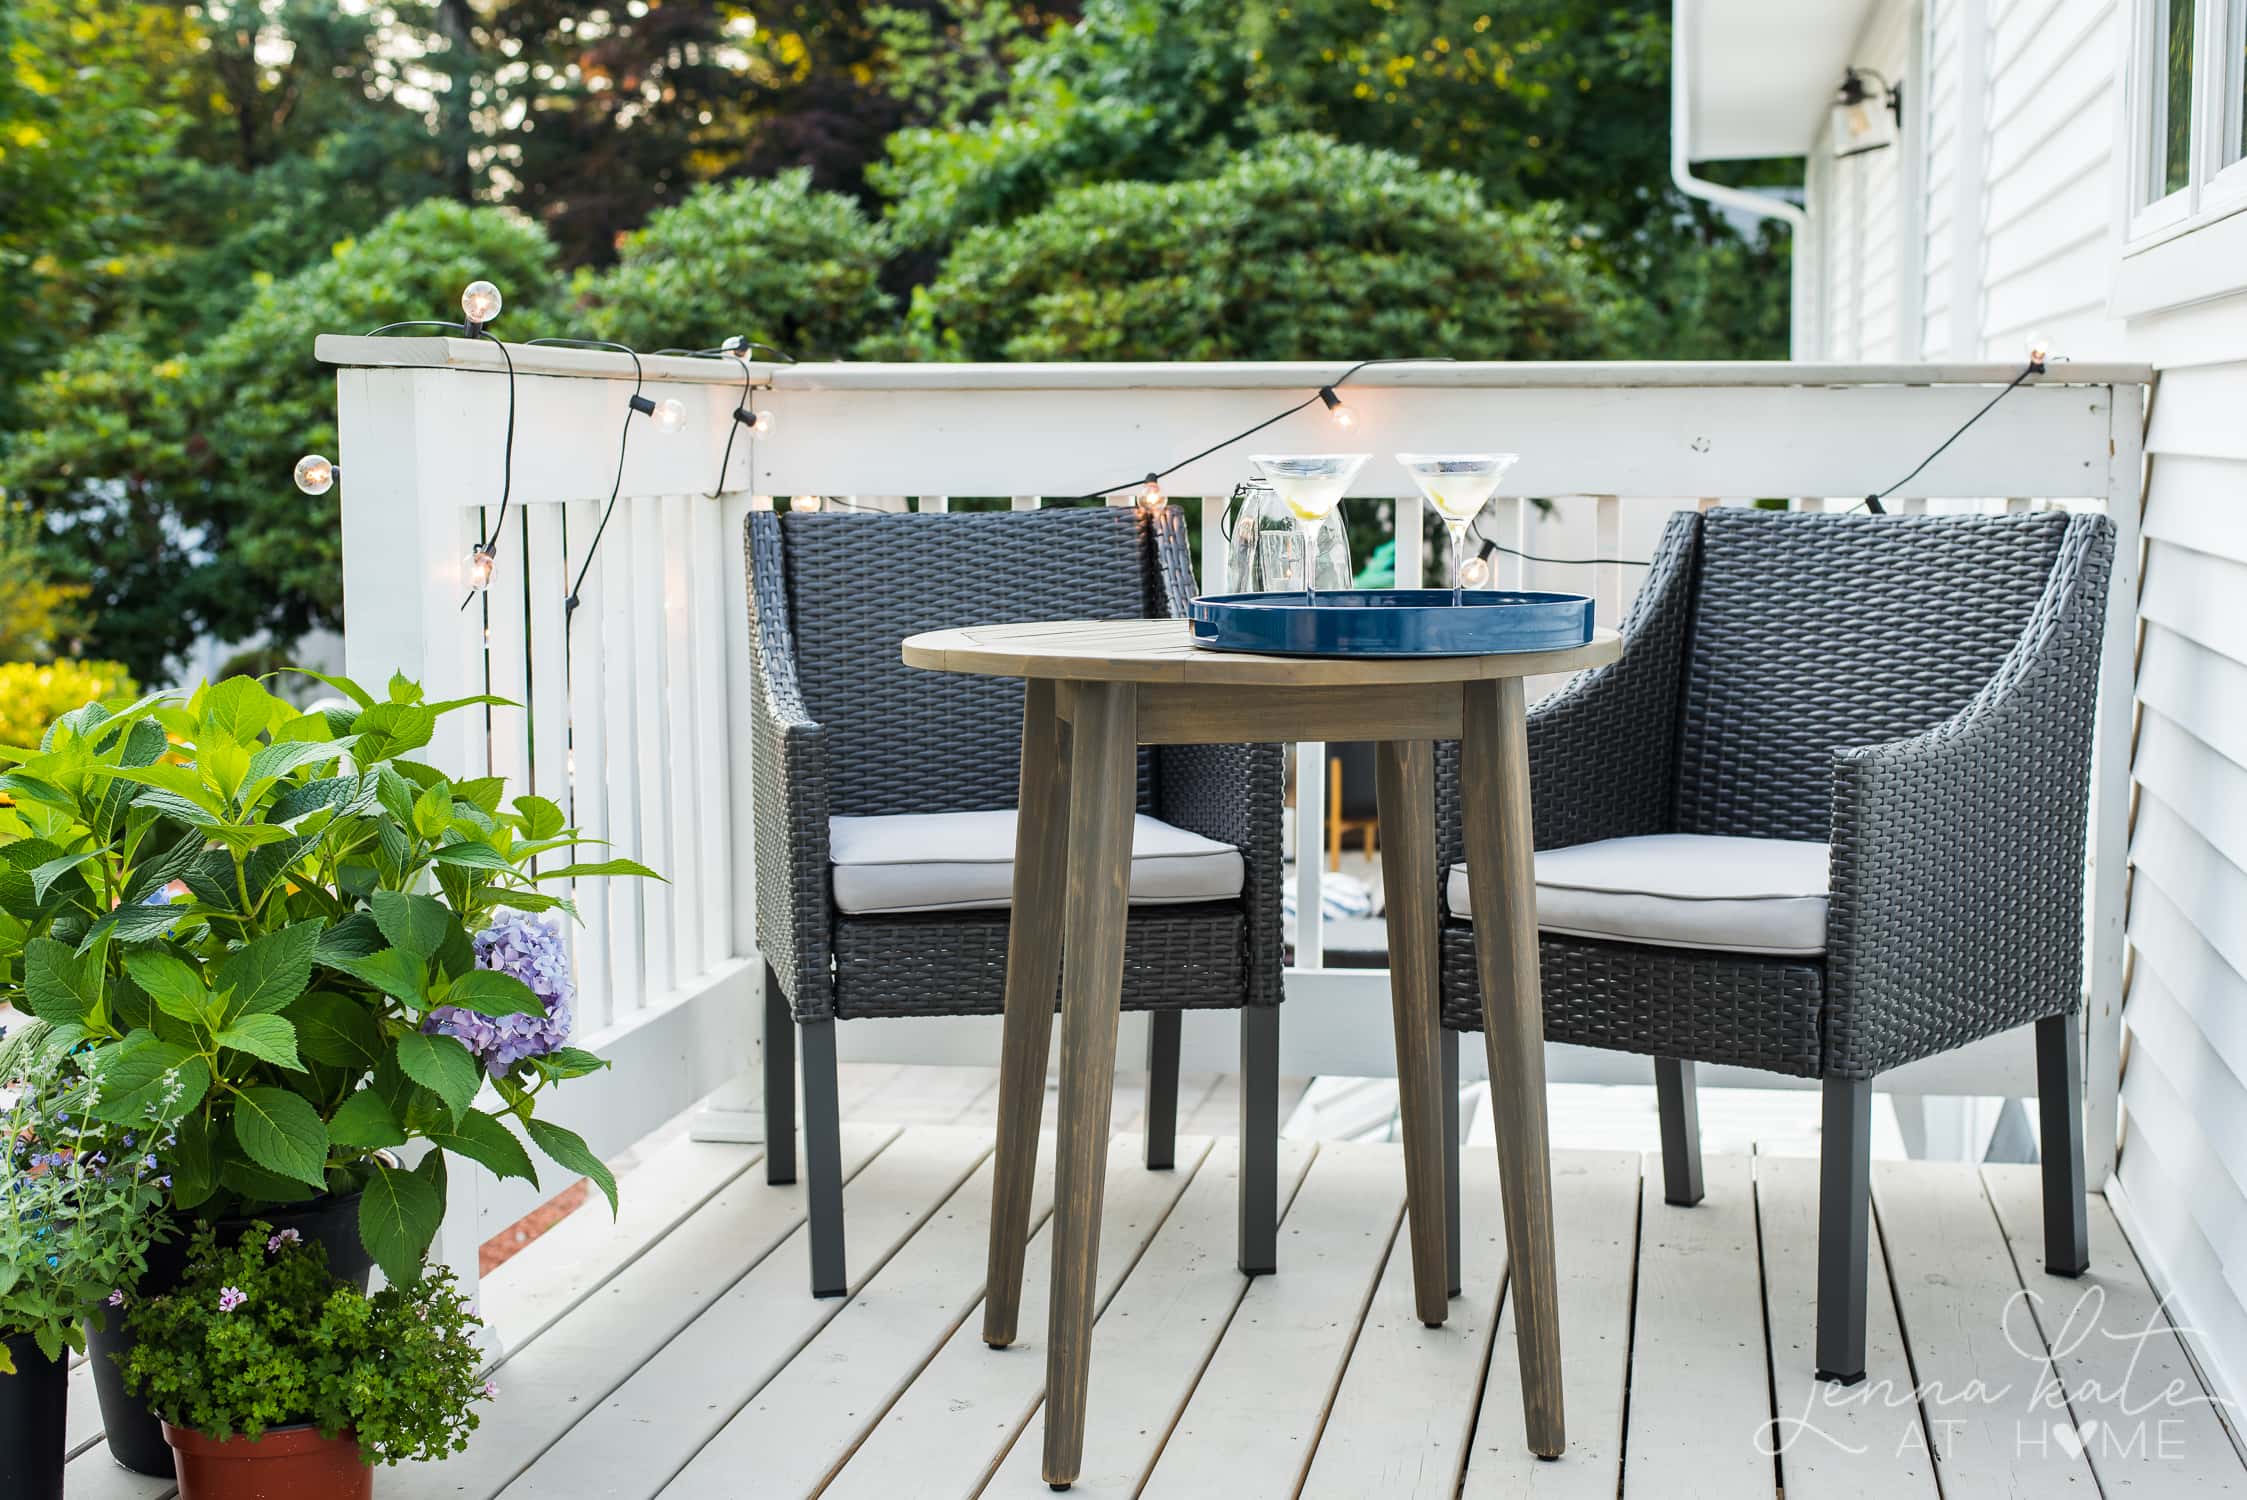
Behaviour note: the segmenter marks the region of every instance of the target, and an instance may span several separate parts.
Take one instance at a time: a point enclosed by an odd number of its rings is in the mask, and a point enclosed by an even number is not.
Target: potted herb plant
[[[581,839],[552,800],[508,794],[499,777],[456,781],[416,758],[444,715],[499,701],[483,697],[431,704],[416,685],[395,677],[381,699],[348,679],[323,677],[343,706],[303,713],[248,677],[64,715],[36,748],[0,749],[0,789],[15,805],[0,814],[0,998],[37,1017],[34,1030],[101,1085],[96,1115],[120,1127],[177,1137],[165,1160],[173,1212],[228,1227],[261,1217],[324,1244],[332,1272],[363,1291],[373,1262],[399,1283],[416,1276],[443,1215],[449,1158],[461,1155],[502,1176],[537,1181],[529,1147],[598,1185],[614,1207],[615,1180],[580,1137],[537,1112],[546,1089],[605,1065],[568,1044],[570,992],[555,919],[574,914],[541,883],[593,875],[651,875],[632,861],[571,862]],[[142,1473],[170,1473],[169,1452],[115,1375],[128,1334],[96,1334],[96,1377],[113,1454]],[[154,1264],[143,1293],[165,1291],[183,1268]],[[427,1145],[409,1170],[393,1152]]]
[[[437,1460],[464,1449],[479,1420],[475,1406],[496,1392],[478,1376],[477,1321],[447,1270],[432,1267],[415,1282],[390,1284],[371,1295],[332,1277],[324,1245],[289,1229],[255,1221],[229,1244],[208,1228],[196,1232],[179,1286],[133,1306],[126,1316],[135,1340],[122,1368],[127,1386],[160,1415],[183,1500],[239,1500],[284,1495],[296,1500],[360,1500],[372,1494],[371,1465]]]
[[[152,1237],[167,1228],[156,1209],[163,1199],[155,1142],[92,1118],[97,1089],[51,1047],[28,1045],[18,1036],[0,1050],[0,1076],[14,1097],[0,1113],[0,1495],[13,1500],[62,1500],[64,1479],[67,1355],[86,1346],[81,1324],[122,1304],[124,1288],[139,1281]]]

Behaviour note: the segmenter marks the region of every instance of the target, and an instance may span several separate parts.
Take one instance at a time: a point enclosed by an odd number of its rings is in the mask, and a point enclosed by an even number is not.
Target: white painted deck
[[[1688,1211],[1662,1204],[1657,1163],[1632,1150],[1561,1150],[1554,1160],[1570,1452],[1542,1465],[1523,1450],[1494,1161],[1472,1136],[1465,1163],[1466,1290],[1445,1329],[1425,1330],[1412,1315],[1400,1155],[1392,1145],[1290,1138],[1282,1146],[1281,1272],[1248,1282],[1233,1269],[1235,1092],[1228,1078],[1184,1088],[1178,1170],[1151,1174],[1138,1166],[1137,1089],[1119,1080],[1083,1496],[1785,1496],[2210,1496],[2247,1494],[2247,1468],[2106,1208],[2092,1200],[2093,1274],[2079,1283],[2042,1275],[2036,1169],[1878,1161],[1868,1384],[1831,1394],[1811,1382],[1816,1163],[1754,1147],[1707,1161],[1708,1201]],[[997,1353],[979,1341],[995,1074],[986,1069],[847,1068],[844,1148],[852,1297],[815,1303],[807,1294],[802,1188],[766,1185],[758,1148],[659,1138],[625,1175],[623,1219],[580,1211],[484,1282],[487,1309],[512,1342],[471,1452],[440,1466],[378,1475],[385,1497],[749,1500],[819,1494],[880,1500],[1048,1494],[1038,1473],[1049,1183],[1035,1206],[1020,1345]],[[162,1500],[171,1490],[110,1465],[83,1375],[74,1393],[70,1500]],[[1580,1140],[1563,1101],[1555,1136]]]

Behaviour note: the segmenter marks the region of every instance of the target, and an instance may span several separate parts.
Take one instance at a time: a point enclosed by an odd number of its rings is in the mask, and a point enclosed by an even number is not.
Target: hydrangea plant
[[[418,1282],[366,1294],[331,1279],[323,1246],[258,1222],[226,1246],[206,1227],[193,1242],[185,1278],[174,1291],[139,1303],[126,1316],[135,1344],[121,1365],[125,1384],[167,1423],[213,1438],[258,1437],[277,1427],[310,1424],[329,1439],[349,1430],[366,1464],[435,1461],[464,1450],[479,1421],[476,1406],[497,1392],[479,1377],[478,1321],[445,1268],[434,1268]]]
[[[163,1143],[148,1132],[123,1129],[93,1117],[99,1085],[49,1054],[24,1076],[0,1069],[0,1078],[14,1097],[0,1112],[0,1335],[32,1337],[47,1360],[59,1359],[66,1348],[84,1349],[83,1320],[124,1304],[124,1289],[139,1282],[153,1238],[168,1228],[157,1208],[164,1198],[164,1176],[157,1152]],[[6,1345],[0,1345],[0,1375],[14,1373]]]
[[[614,1179],[579,1136],[537,1113],[546,1089],[605,1065],[568,1041],[570,996],[558,933],[542,921],[575,914],[542,884],[579,877],[653,875],[631,860],[571,861],[582,840],[552,800],[508,794],[499,777],[457,781],[415,758],[444,715],[500,701],[483,697],[435,703],[401,677],[379,699],[350,679],[321,677],[348,705],[302,713],[251,678],[231,678],[182,697],[156,694],[115,712],[96,703],[63,716],[36,748],[0,748],[0,789],[15,805],[0,811],[0,998],[38,1018],[24,1045],[100,1079],[96,1116],[127,1129],[173,1133],[171,1204],[214,1220],[334,1193],[362,1192],[358,1226],[366,1248],[394,1282],[414,1279],[443,1214],[448,1155],[462,1155],[505,1177],[538,1180],[527,1143],[615,1199]],[[409,1171],[388,1153],[418,1141],[435,1146]]]

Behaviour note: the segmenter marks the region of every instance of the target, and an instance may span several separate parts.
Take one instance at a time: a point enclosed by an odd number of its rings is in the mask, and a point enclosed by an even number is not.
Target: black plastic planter
[[[101,1326],[89,1325],[89,1340],[105,1435],[113,1457],[124,1468],[152,1477],[171,1478],[175,1473],[172,1453],[157,1418],[124,1387],[118,1361],[134,1346],[117,1313],[108,1313]],[[305,1240],[316,1240],[326,1248],[329,1268],[337,1281],[365,1291],[372,1280],[373,1262],[362,1245],[358,1228],[359,1194],[328,1198],[255,1216],[278,1230],[295,1228]],[[149,1270],[134,1293],[135,1297],[157,1296],[174,1288],[183,1279],[189,1245],[184,1226],[180,1234],[149,1251]],[[216,1224],[221,1244],[236,1242],[251,1220],[229,1219]],[[0,1497],[12,1497],[12,1492],[0,1487]]]
[[[10,1500],[63,1500],[64,1490],[67,1360],[47,1360],[30,1336],[13,1336],[5,1341],[16,1370],[15,1375],[0,1375],[0,1495]]]

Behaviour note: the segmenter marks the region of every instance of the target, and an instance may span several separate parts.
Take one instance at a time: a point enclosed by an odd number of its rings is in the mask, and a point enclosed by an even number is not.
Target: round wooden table
[[[1015,1339],[1055,990],[1061,986],[1062,1043],[1043,1476],[1064,1489],[1080,1474],[1120,999],[1139,745],[1321,741],[1378,741],[1377,787],[1416,1310],[1431,1326],[1445,1320],[1449,1289],[1440,1096],[1434,741],[1461,740],[1464,827],[1529,1448],[1555,1458],[1564,1446],[1523,679],[1606,664],[1620,652],[1612,630],[1579,649],[1462,657],[1318,658],[1209,652],[1194,647],[1184,620],[996,625],[921,634],[902,643],[907,666],[1026,680],[985,1330],[986,1342],[1002,1348]]]

